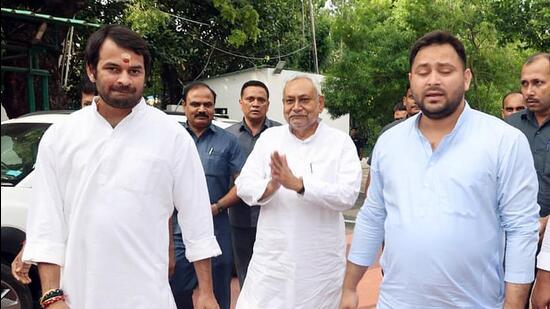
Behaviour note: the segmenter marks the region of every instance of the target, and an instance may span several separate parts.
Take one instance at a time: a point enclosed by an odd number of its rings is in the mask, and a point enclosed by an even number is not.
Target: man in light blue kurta
[[[464,93],[468,88],[472,73],[464,66],[465,58],[460,55],[460,42],[447,33],[435,32],[424,36],[411,59],[411,88],[423,112],[395,126],[380,137],[374,150],[370,184],[366,201],[358,215],[344,285],[342,308],[353,308],[356,284],[368,266],[374,263],[383,240],[385,245],[381,261],[384,277],[381,285],[378,308],[504,308],[523,308],[533,276],[538,227],[537,180],[527,140],[521,132],[494,117],[472,109],[464,99]]]

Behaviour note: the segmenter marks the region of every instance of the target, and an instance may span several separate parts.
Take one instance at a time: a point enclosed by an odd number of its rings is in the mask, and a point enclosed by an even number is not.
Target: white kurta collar
[[[313,134],[307,138],[303,140],[300,139],[296,137],[294,133],[293,134],[292,129],[289,124],[288,126],[288,131],[292,138],[299,142],[300,143],[305,144],[314,141],[319,134],[318,132],[321,131],[324,126],[325,126],[321,118],[317,118],[318,126]]]
[[[122,119],[120,123],[129,121],[142,112],[146,107],[147,106],[144,98],[142,97],[141,96],[140,102],[133,107],[131,112],[127,116]],[[97,101],[99,100],[99,96],[95,96],[93,99],[91,106],[93,111],[97,118],[98,119],[104,122],[108,123],[106,119],[98,112],[98,106]]]

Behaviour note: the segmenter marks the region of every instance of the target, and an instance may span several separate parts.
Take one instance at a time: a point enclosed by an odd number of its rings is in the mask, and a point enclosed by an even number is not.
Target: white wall
[[[268,118],[278,121],[282,123],[286,123],[283,115],[282,94],[285,81],[296,75],[307,75],[320,82],[325,78],[321,75],[288,70],[284,70],[279,74],[273,74],[274,69],[268,68],[250,70],[226,74],[215,78],[204,80],[217,94],[216,107],[222,107],[227,108],[230,119],[242,119],[242,114],[239,103],[240,93],[240,89],[245,82],[251,80],[259,80],[265,83],[268,87],[270,91],[270,105],[268,113]],[[320,116],[325,123],[346,133],[349,133],[349,115],[345,115],[334,120],[330,118],[330,114],[325,110]]]
[[[1,105],[1,122],[2,122],[9,119],[6,112],[5,107],[4,109],[3,105]]]

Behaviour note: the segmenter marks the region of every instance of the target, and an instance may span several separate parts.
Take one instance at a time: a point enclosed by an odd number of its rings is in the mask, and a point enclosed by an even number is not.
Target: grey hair
[[[284,86],[283,91],[284,91],[289,83],[296,80],[301,79],[306,79],[310,81],[314,87],[315,91],[318,96],[322,96],[321,86],[319,81],[305,74],[298,74],[291,77],[291,78],[286,80]]]

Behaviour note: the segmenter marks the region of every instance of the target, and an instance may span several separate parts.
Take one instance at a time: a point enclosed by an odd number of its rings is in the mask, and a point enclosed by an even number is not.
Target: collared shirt
[[[357,217],[352,246],[348,259],[355,264],[369,266],[375,262],[377,252],[383,240],[385,244],[381,261],[384,276],[380,291],[378,308],[502,308],[504,297],[504,282],[529,283],[533,280],[538,233],[537,179],[527,140],[521,132],[496,118],[472,109],[466,104],[452,132],[445,136],[433,152],[430,143],[418,128],[419,115],[412,117],[389,130],[380,137],[374,150],[370,184],[366,200]]]
[[[541,208],[540,215],[542,217],[550,215],[550,120],[547,120],[543,125],[539,127],[533,112],[528,110],[523,110],[512,115],[506,119],[507,123],[517,128],[525,134],[529,142],[534,161],[535,167],[537,173],[539,184],[538,202]]]
[[[550,271],[550,229],[548,226],[545,230],[545,232],[542,245],[541,250],[537,258],[537,268],[542,269],[548,271]]]
[[[204,170],[211,204],[216,202],[228,193],[232,185],[232,177],[239,172],[244,164],[245,158],[240,148],[236,138],[231,134],[220,128],[212,124],[204,131],[200,137],[196,136],[187,123],[183,124],[193,139],[197,148]],[[220,232],[229,233],[229,227],[227,211],[223,211],[214,217],[214,227],[217,233]],[[180,230],[174,219],[174,233],[181,233]]]
[[[239,123],[237,123],[225,129],[237,137],[240,146],[246,158],[250,155],[259,136],[268,128],[281,125],[280,123],[266,118],[259,133],[253,136],[251,129],[247,125],[244,119]],[[231,225],[241,227],[256,227],[259,213],[260,210],[258,206],[249,206],[241,200],[239,203],[229,208],[229,217]]]
[[[342,212],[353,206],[359,193],[362,171],[355,147],[350,137],[343,132],[329,127],[321,122],[313,136],[301,141],[291,132],[288,125],[269,128],[260,137],[236,182],[238,195],[249,205],[261,204],[253,255],[247,271],[247,276],[237,302],[237,308],[334,308],[338,306],[345,267],[345,227]],[[296,177],[302,177],[305,190],[303,194],[281,187],[266,200],[258,201],[263,194],[271,175],[269,164],[272,151],[277,151],[285,155],[290,168]]]
[[[97,111],[96,104],[73,113],[63,122],[52,125],[44,135],[40,143],[33,181],[33,203],[28,212],[27,239],[22,260],[57,264],[62,266],[61,288],[66,292],[68,304],[72,308],[176,308],[168,281],[168,221],[175,207],[181,211],[179,216],[187,249],[186,256],[192,262],[221,254],[214,233],[206,183],[197,151],[188,133],[177,123],[161,111],[147,105],[143,99],[114,129]]]

